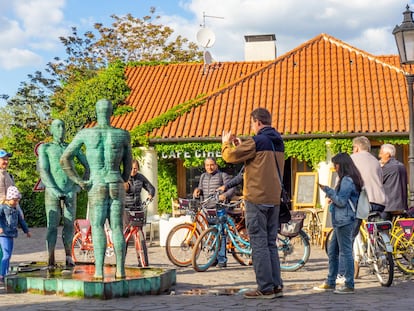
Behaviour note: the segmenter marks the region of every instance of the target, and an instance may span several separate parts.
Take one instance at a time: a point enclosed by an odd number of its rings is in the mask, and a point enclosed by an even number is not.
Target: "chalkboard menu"
[[[318,176],[316,172],[307,173],[303,172],[304,173],[296,173],[296,177],[294,197],[294,206],[299,207],[307,207],[311,206],[314,207],[316,206],[317,194],[318,180]]]

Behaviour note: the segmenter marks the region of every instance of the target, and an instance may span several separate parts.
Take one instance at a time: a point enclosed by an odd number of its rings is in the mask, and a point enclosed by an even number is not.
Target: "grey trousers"
[[[253,266],[255,271],[258,288],[261,292],[269,292],[278,287],[283,287],[283,283],[281,276],[280,264],[276,242],[279,225],[279,206],[261,205],[255,204],[245,201],[246,223],[252,250],[252,254]]]

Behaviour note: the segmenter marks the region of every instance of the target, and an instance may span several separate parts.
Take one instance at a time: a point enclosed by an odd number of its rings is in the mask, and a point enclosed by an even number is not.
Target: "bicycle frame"
[[[394,272],[394,264],[392,256],[392,248],[390,238],[388,232],[392,227],[392,223],[389,221],[383,221],[369,222],[363,221],[359,232],[353,244],[355,261],[355,277],[358,277],[359,273],[359,267],[361,263],[365,263],[370,266],[377,277],[382,286],[389,286],[392,284]]]
[[[376,237],[378,234],[381,235],[385,243],[386,249],[387,251],[392,252],[392,248],[388,234],[387,235],[388,230],[392,228],[392,223],[388,221],[380,222],[369,222],[363,221],[359,233],[355,239],[353,247],[354,247],[354,256],[362,258],[367,251],[367,257],[371,258],[373,252],[372,248],[375,243]]]
[[[249,241],[244,240],[238,233],[236,226],[232,218],[227,215],[225,207],[221,203],[221,206],[217,208],[217,223],[206,230],[199,236],[193,248],[191,261],[194,269],[199,272],[205,271],[217,260],[217,256],[220,249],[223,237],[223,234],[230,237],[229,241],[239,253],[251,256],[251,250]]]
[[[235,223],[231,217],[226,217],[226,222],[223,224],[219,224],[218,228],[219,232],[223,232],[219,230],[224,230],[226,234],[230,239],[231,245],[228,245],[227,248],[231,248],[231,246],[234,246],[237,250],[239,252],[243,254],[251,256],[252,249],[251,251],[251,249],[249,240],[246,240],[241,237]],[[239,246],[243,244],[243,247]]]
[[[208,212],[207,207],[209,201],[214,199],[217,203],[218,198],[218,194],[216,193],[202,201],[186,199],[179,199],[180,207],[186,210],[186,214],[191,216],[191,222],[182,223],[175,226],[170,230],[166,240],[166,254],[170,261],[177,266],[184,267],[191,265],[192,251],[198,237],[211,226],[210,221],[217,218],[216,216],[210,217],[211,216]],[[242,217],[235,226],[238,228],[244,227],[244,223]],[[225,206],[238,206],[242,201],[242,199],[232,204]],[[240,264],[246,264],[240,258]]]

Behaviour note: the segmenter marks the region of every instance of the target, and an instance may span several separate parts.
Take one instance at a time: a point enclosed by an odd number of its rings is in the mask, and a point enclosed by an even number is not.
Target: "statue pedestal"
[[[176,284],[176,269],[146,268],[125,267],[126,273],[126,279],[114,279],[116,267],[113,265],[105,265],[104,274],[106,277],[102,280],[95,280],[93,277],[95,268],[93,264],[77,265],[72,270],[65,270],[59,267],[53,270],[48,270],[45,263],[38,263],[34,262],[26,266],[17,268],[19,271],[14,275],[7,276],[5,280],[5,286],[8,293],[32,293],[37,294],[67,296],[85,298],[92,298],[109,299],[121,297],[127,297],[135,295],[156,295],[170,291],[171,287]]]

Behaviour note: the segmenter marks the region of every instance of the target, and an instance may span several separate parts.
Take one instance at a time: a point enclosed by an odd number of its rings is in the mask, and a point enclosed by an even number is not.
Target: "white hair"
[[[391,157],[395,157],[396,151],[395,146],[391,144],[384,144],[381,146],[381,150],[385,153],[389,153]]]

